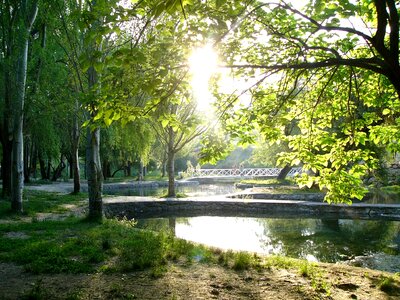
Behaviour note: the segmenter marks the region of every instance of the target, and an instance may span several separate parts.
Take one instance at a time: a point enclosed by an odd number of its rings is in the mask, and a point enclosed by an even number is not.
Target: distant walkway
[[[229,169],[198,169],[188,170],[187,173],[190,177],[277,177],[282,169],[280,168],[233,168]],[[302,168],[292,168],[286,176],[292,177],[302,172]]]
[[[103,192],[112,191],[140,188],[153,188],[164,187],[168,186],[168,181],[146,181],[126,180],[128,181],[116,182],[107,182],[103,184]],[[30,184],[24,186],[28,190],[34,190],[51,192],[68,193],[73,193],[73,182],[52,182],[50,183],[42,184],[38,185]],[[198,182],[184,181],[176,181],[176,186],[189,185],[198,185]],[[81,192],[87,192],[87,181],[82,179],[81,184]]]

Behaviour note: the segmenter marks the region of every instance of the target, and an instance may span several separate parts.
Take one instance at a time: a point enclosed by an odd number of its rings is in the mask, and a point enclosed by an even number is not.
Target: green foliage
[[[225,158],[229,153],[231,149],[230,143],[227,139],[227,137],[225,137],[220,134],[216,133],[217,134],[210,133],[210,134],[203,136],[201,142],[202,146],[199,160],[200,164],[208,163],[212,164],[216,164],[220,160]]]

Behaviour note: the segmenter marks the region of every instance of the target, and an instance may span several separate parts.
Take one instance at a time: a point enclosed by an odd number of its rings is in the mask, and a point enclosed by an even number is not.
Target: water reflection
[[[291,257],[323,262],[358,261],[364,258],[369,260],[380,257],[377,266],[369,265],[369,267],[396,272],[400,271],[399,263],[393,263],[393,259],[400,262],[400,222],[353,220],[288,219],[247,218],[231,217],[217,217],[201,216],[203,217],[183,218],[156,219],[138,220],[138,227],[156,230],[171,228],[177,237],[219,248],[256,252],[264,254],[278,254]]]
[[[203,184],[201,185],[177,186],[176,191],[180,193],[186,194],[187,196],[194,197],[204,196],[223,195],[230,194],[235,192],[235,188],[233,184]],[[115,194],[127,196],[159,196],[167,194],[167,187],[134,187],[130,188],[126,188],[113,191],[107,191],[107,194]]]

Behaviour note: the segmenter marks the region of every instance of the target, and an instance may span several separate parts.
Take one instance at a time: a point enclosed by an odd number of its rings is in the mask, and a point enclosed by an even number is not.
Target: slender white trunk
[[[168,151],[167,156],[168,154],[167,162],[168,182],[168,197],[174,197],[176,196],[175,185],[175,171],[174,167],[175,157],[174,145],[175,139],[175,133],[171,127],[167,130],[169,130],[168,135],[169,133],[168,147]]]
[[[11,76],[13,80],[12,85],[11,96],[12,116],[11,120],[12,128],[12,139],[11,172],[11,207],[13,211],[22,212],[22,202],[24,182],[23,161],[23,127],[25,90],[27,69],[28,51],[28,43],[30,31],[37,14],[37,1],[26,1],[20,5],[15,31],[15,43],[13,49],[13,53],[11,56],[11,64],[14,69]]]

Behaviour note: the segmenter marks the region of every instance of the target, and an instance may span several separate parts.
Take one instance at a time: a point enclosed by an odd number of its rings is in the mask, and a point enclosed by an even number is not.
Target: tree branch
[[[389,10],[389,14],[390,36],[390,50],[392,57],[398,59],[399,55],[399,17],[395,1],[393,0],[388,0],[386,2]]]
[[[255,69],[278,70],[284,70],[291,69],[295,70],[306,69],[313,69],[329,67],[334,66],[347,66],[358,67],[364,69],[370,70],[377,73],[387,76],[387,73],[385,69],[385,65],[383,61],[377,58],[370,58],[348,59],[331,58],[323,61],[315,62],[289,63],[285,64],[267,65],[246,64],[228,65],[221,65],[218,67],[227,68],[244,68]]]

